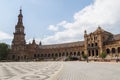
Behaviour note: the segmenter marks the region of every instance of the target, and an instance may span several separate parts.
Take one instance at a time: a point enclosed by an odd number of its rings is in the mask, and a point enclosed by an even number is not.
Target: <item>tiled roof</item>
[[[58,48],[62,48],[69,47],[82,46],[84,45],[84,41],[77,41],[79,42],[74,42],[68,43],[58,44],[48,45],[44,45],[38,46],[43,49]]]
[[[115,35],[113,36],[114,40],[120,40],[120,34]]]

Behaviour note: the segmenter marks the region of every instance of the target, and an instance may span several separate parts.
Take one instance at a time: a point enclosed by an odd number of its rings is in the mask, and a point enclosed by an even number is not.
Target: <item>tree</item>
[[[88,55],[86,54],[82,54],[82,57],[85,58],[83,59],[87,61],[87,64],[89,62],[88,57]]]
[[[82,57],[86,60],[87,59],[87,55],[86,54],[82,54]]]
[[[107,54],[103,52],[100,54],[100,56],[103,60],[104,59],[106,58]]]
[[[7,59],[7,55],[10,49],[9,50],[9,45],[5,43],[0,43],[0,60],[4,60]]]

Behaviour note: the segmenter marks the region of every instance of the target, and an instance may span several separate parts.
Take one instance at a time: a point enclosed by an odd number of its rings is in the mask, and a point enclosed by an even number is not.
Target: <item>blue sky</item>
[[[105,26],[101,28],[111,31],[116,34],[118,34],[119,33],[118,28],[120,28],[116,26],[119,26],[118,21],[119,21],[119,17],[117,13],[119,12],[119,4],[118,6],[119,0],[116,0],[116,2],[113,0],[105,0],[107,1],[101,0],[13,0],[9,1],[7,0],[3,0],[1,1],[0,2],[0,8],[1,12],[0,15],[0,32],[4,35],[0,35],[0,42],[4,42],[11,43],[12,38],[16,23],[17,23],[17,17],[19,13],[20,6],[22,6],[23,19],[24,27],[25,25],[26,41],[28,42],[32,40],[34,37],[36,40],[36,42],[42,41],[45,44],[51,44],[58,43],[71,42],[76,41],[83,40],[83,34],[85,29],[89,31],[87,32],[90,32],[96,29],[98,25]],[[113,30],[110,30],[114,28],[115,28],[113,32]]]

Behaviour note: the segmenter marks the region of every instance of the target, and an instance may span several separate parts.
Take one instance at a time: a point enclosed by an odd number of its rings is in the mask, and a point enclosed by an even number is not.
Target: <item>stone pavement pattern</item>
[[[56,76],[56,80],[120,80],[120,63],[116,64],[117,63],[105,63],[99,62],[101,63],[92,62],[88,63],[84,62],[65,62],[62,70],[59,74],[59,75]]]
[[[0,80],[120,80],[120,63],[102,63],[92,62],[88,63],[84,62],[6,62],[4,63],[0,63]],[[51,78],[52,77],[54,78]]]
[[[56,74],[57,70],[58,72],[62,64],[57,62],[10,62],[8,63],[0,63],[0,80],[45,80],[50,79],[53,74]]]

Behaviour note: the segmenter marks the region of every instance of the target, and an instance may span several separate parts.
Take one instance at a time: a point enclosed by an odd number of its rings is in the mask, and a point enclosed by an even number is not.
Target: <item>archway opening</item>
[[[88,56],[91,56],[90,50],[88,50]]]
[[[96,56],[100,55],[98,54],[98,50],[96,50]]]
[[[68,56],[68,52],[67,51],[66,56]]]
[[[118,47],[118,53],[120,53],[120,47]]]
[[[58,57],[58,54],[56,52],[55,57]]]
[[[110,49],[106,49],[106,53],[109,54],[110,54]]]
[[[79,53],[78,51],[77,56],[80,56],[80,52]]]
[[[94,50],[92,50],[92,56],[94,56]]]
[[[76,56],[76,52],[74,52],[74,56]]]
[[[14,60],[15,59],[15,55],[12,55],[12,59]]]
[[[59,57],[61,57],[61,53],[59,53]]]
[[[70,56],[72,56],[72,52],[70,52]]]
[[[112,48],[112,52],[113,54],[116,53],[115,48]]]

